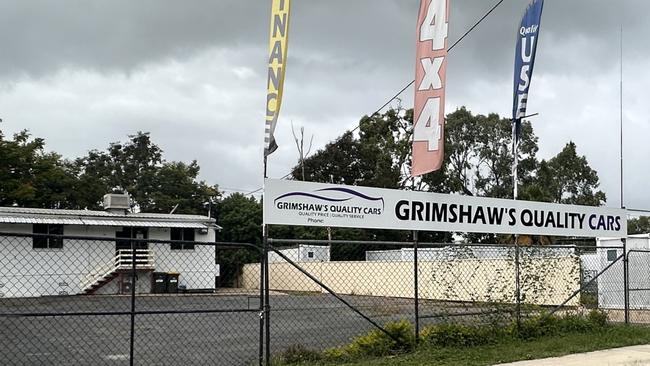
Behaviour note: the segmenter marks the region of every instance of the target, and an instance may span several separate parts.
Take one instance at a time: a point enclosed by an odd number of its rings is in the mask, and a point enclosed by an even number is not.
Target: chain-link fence
[[[628,251],[628,279],[629,289],[628,293],[629,309],[629,321],[635,323],[650,324],[650,250],[646,249],[633,249]]]
[[[73,364],[240,365],[260,364],[295,345],[320,350],[345,344],[355,337],[393,321],[408,320],[419,330],[431,325],[445,323],[508,325],[539,314],[583,314],[595,308],[606,312],[611,321],[649,322],[650,284],[647,279],[650,251],[634,247],[625,257],[624,241],[602,242],[597,245],[521,246],[501,245],[285,240],[269,239],[268,258],[260,246],[240,244],[136,238],[92,237],[0,233],[0,360],[7,365]],[[365,260],[331,260],[329,245],[359,245],[365,253]]]
[[[594,308],[606,311],[612,321],[623,321],[624,305],[623,244],[605,246],[587,245],[556,245],[534,246],[420,243],[415,249],[413,243],[383,242],[333,242],[314,240],[288,240],[268,239],[272,244],[268,267],[271,353],[277,354],[295,346],[321,350],[342,345],[374,328],[382,328],[386,323],[404,319],[416,324],[418,331],[432,324],[448,323],[479,324],[514,324],[519,320],[551,313],[564,314],[584,314]],[[365,261],[331,261],[328,244],[341,245],[345,244],[367,246]],[[263,271],[263,264],[253,263],[244,266],[242,273],[249,279],[241,282],[245,288],[256,289],[260,286],[254,279]],[[375,250],[384,244],[385,250]]]
[[[262,258],[260,248],[240,244],[119,237],[83,237],[25,234],[0,234],[0,363],[4,365],[97,365],[101,364],[120,365],[226,365],[258,363],[262,344],[260,330],[261,292],[218,287],[219,270],[217,252],[225,258],[231,253],[248,252],[248,258],[259,262]]]

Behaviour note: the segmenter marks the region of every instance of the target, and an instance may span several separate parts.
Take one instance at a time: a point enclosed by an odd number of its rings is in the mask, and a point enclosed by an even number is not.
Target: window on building
[[[33,237],[33,249],[63,249],[63,239],[58,237],[42,237]],[[55,224],[33,224],[33,233],[36,234],[59,235],[63,235],[63,225]]]
[[[170,239],[173,241],[178,241],[195,242],[195,233],[194,229],[188,228],[171,228],[171,232]],[[194,250],[195,245],[192,243],[171,243],[170,246],[171,250]]]
[[[607,253],[607,260],[610,262],[614,261],[618,256],[617,254],[617,250],[613,249],[615,250],[608,250]]]
[[[133,246],[136,249],[148,249],[148,242],[141,240],[133,240],[133,244],[131,239],[148,239],[148,228],[140,227],[123,227],[121,231],[116,231],[116,250],[130,250]]]

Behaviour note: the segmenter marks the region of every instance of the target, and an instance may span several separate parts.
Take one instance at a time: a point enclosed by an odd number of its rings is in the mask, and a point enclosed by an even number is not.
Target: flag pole
[[[620,207],[624,209],[624,176],[623,153],[623,26],[621,22],[620,31],[620,68],[619,99],[620,149]],[[629,262],[627,244],[627,238],[622,238],[623,250],[623,265],[624,297],[624,323],[629,325]]]
[[[517,331],[519,331],[521,322],[521,307],[520,284],[520,250],[518,242],[519,235],[515,234],[514,238],[515,252],[515,285],[516,307],[515,311],[516,319]],[[517,201],[518,193],[518,146],[517,125],[517,121],[513,119],[513,161],[513,199]]]
[[[262,308],[264,323],[261,328],[264,329],[264,348],[266,365],[269,365],[271,361],[271,311],[269,291],[269,228],[266,222],[266,216],[263,209],[262,212],[262,239],[264,247],[262,262],[264,268],[259,272],[262,276],[263,289]],[[268,161],[268,156],[265,150],[264,155],[264,179],[262,183],[262,201],[266,195],[266,184]]]
[[[623,151],[623,27],[621,24],[620,31],[620,58],[619,93],[619,103],[620,145],[620,207],[624,209],[624,192],[623,188],[624,184],[624,180]]]

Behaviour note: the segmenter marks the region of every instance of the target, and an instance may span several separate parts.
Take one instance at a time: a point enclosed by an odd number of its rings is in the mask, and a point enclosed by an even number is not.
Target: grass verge
[[[649,343],[650,339],[650,328],[638,326],[628,326],[616,325],[597,331],[586,333],[569,333],[552,336],[547,336],[531,340],[510,339],[494,344],[472,347],[422,347],[413,353],[396,356],[359,360],[351,362],[320,362],[301,365],[356,365],[360,366],[427,365],[445,366],[450,365],[491,365],[500,363],[560,356],[568,354]]]
[[[593,311],[586,316],[540,317],[524,321],[521,328],[515,329],[512,324],[508,326],[471,326],[459,324],[441,324],[428,327],[421,332],[421,342],[418,347],[414,347],[413,329],[408,320],[386,324],[386,330],[394,336],[392,338],[377,330],[356,338],[347,345],[320,352],[308,350],[298,346],[291,349],[275,358],[274,365],[372,365],[377,366],[404,365],[491,365],[499,363],[559,356],[567,354],[648,343],[650,342],[650,327],[615,325],[607,324],[605,314]]]

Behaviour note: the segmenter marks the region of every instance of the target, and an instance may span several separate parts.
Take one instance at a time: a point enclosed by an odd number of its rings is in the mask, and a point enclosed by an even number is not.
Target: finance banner
[[[272,0],[269,52],[267,86],[266,111],[264,150],[265,156],[270,154],[277,149],[277,144],[275,140],[274,134],[278,119],[282,100],[287,58],[288,38],[290,10],[290,0]]]
[[[556,204],[410,191],[281,180],[266,179],[263,206],[266,224],[408,230],[466,232],[589,237],[623,237],[627,236],[626,213],[625,209]]]

